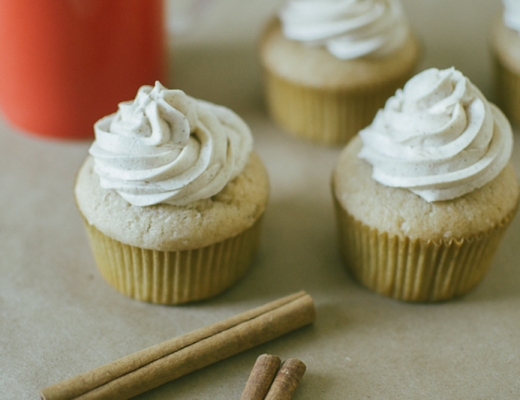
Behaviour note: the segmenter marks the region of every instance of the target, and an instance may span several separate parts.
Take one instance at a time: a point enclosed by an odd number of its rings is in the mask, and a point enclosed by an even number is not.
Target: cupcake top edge
[[[288,0],[279,12],[283,33],[286,38],[310,45],[326,47],[331,54],[340,59],[346,60],[360,58],[366,56],[383,56],[389,54],[403,45],[410,33],[409,25],[399,0]]]
[[[182,206],[198,200],[209,198],[220,192],[226,184],[240,174],[247,162],[253,145],[251,132],[243,120],[232,111],[224,107],[190,97],[180,90],[169,90],[156,81],[155,86],[142,86],[133,101],[120,103],[117,112],[101,119],[94,124],[95,140],[89,150],[95,161],[95,171],[99,178],[101,188],[114,190],[129,203],[136,206],[148,206],[158,204],[168,204]]]
[[[372,178],[385,186],[408,189],[429,202],[450,200],[461,196],[483,186],[495,178],[503,169],[511,158],[513,140],[512,129],[507,119],[497,107],[487,101],[483,94],[459,71],[453,68],[442,70],[433,68],[421,72],[411,79],[388,100],[384,108],[379,110],[371,125],[359,132],[364,145],[358,155],[373,166]]]

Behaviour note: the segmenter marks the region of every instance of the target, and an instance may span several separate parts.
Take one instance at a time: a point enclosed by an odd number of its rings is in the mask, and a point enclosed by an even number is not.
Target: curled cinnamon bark
[[[306,292],[299,292],[225,320],[151,347],[48,387],[40,390],[40,397],[44,400],[95,399],[118,400],[130,398],[194,371],[271,340],[313,322],[315,318],[315,310],[312,298]]]
[[[280,366],[281,362],[280,357],[273,355],[264,354],[258,357],[252,370],[241,397],[240,400],[263,400],[265,397],[273,381]]]
[[[306,365],[300,360],[292,358],[285,361],[277,374],[264,400],[291,400],[298,385],[306,370]]]

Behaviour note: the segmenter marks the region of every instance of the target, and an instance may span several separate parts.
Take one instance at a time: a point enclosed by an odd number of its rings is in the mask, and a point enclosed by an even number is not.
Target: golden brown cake
[[[368,7],[366,1],[350,2],[340,1],[334,6],[329,2],[293,0],[288,2],[278,18],[273,19],[267,24],[260,41],[260,52],[265,78],[266,100],[272,119],[292,135],[308,139],[317,143],[333,145],[344,144],[362,128],[369,124],[378,109],[383,106],[386,100],[413,75],[419,58],[419,48],[417,40],[413,37],[403,16],[399,3],[385,0],[374,2]],[[361,25],[357,22],[365,17],[373,7],[381,6],[385,11],[379,17]],[[330,33],[330,19],[341,19],[344,28],[341,32]],[[337,7],[342,10],[330,9],[326,7]]]
[[[134,103],[122,103],[117,114],[106,117],[96,124],[96,139],[78,175],[75,188],[76,202],[85,222],[97,264],[104,278],[119,291],[131,297],[156,303],[175,304],[204,299],[216,295],[237,281],[246,272],[257,249],[262,215],[266,207],[269,190],[267,173],[259,157],[251,151],[252,139],[246,124],[228,109],[188,97],[182,91],[165,89],[157,83],[155,88],[142,87]]]
[[[466,293],[480,281],[489,267],[502,236],[517,210],[520,190],[513,168],[508,161],[511,153],[512,133],[509,124],[499,109],[490,104],[470,82],[457,71],[452,70],[428,70],[418,75],[390,100],[371,125],[352,140],[342,153],[335,169],[332,182],[338,222],[341,252],[347,266],[355,278],[365,286],[377,292],[400,300],[417,301],[439,301]]]

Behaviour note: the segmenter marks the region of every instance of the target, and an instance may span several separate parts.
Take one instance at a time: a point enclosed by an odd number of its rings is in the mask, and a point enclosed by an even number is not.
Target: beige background
[[[0,121],[0,399],[36,399],[38,389],[149,346],[302,289],[314,296],[319,317],[314,325],[180,379],[137,398],[142,399],[238,399],[256,357],[265,352],[303,359],[309,367],[294,399],[519,399],[520,395],[520,271],[518,267],[520,222],[516,217],[486,278],[472,293],[455,301],[432,305],[402,303],[375,295],[358,286],[345,272],[337,256],[329,177],[340,149],[319,148],[287,136],[267,119],[262,103],[260,73],[254,45],[260,27],[279,1],[214,1],[185,32],[172,39],[172,84],[195,96],[228,105],[241,114],[254,131],[256,148],[267,165],[272,184],[272,194],[265,221],[261,250],[250,272],[239,284],[211,301],[179,307],[156,306],[127,299],[107,285],[96,270],[72,195],[75,174],[90,144],[47,141],[24,134]],[[424,47],[423,66],[458,67],[492,97],[487,33],[492,17],[500,7],[499,1],[455,0],[405,0],[405,8]],[[517,132],[513,163],[520,174],[520,142]]]

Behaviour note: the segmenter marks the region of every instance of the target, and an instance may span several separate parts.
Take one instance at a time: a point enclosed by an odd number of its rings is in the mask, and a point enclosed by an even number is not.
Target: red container
[[[164,4],[162,0],[0,0],[0,107],[4,116],[13,124],[26,131],[45,136],[64,139],[76,139],[93,138],[93,123],[103,116],[116,111],[118,102],[134,98],[138,88],[144,84],[152,84],[157,80],[166,81]]]

